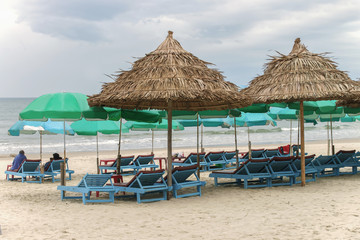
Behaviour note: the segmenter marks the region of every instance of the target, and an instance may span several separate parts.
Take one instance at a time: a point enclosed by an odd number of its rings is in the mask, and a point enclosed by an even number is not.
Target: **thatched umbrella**
[[[208,110],[216,110],[231,109],[251,105],[250,99],[239,93],[238,88],[235,84],[225,81],[223,76],[219,70],[208,68],[211,63],[206,62],[196,57],[182,48],[179,42],[173,38],[173,32],[169,31],[166,39],[159,46],[156,50],[150,53],[134,62],[131,70],[127,71],[121,71],[114,82],[106,83],[103,85],[101,93],[91,96],[88,101],[91,106],[106,106],[125,109],[159,109],[168,111],[168,182],[171,187],[172,183],[171,172],[172,166],[172,130],[172,110],[191,110],[195,111]]]
[[[301,175],[303,187],[305,184],[305,174],[304,170],[305,166],[304,155],[305,151],[304,140],[304,118],[303,101],[331,100],[332,99],[345,99],[349,93],[359,87],[356,82],[351,80],[346,73],[337,69],[337,64],[329,58],[325,56],[327,53],[318,54],[309,52],[304,45],[300,43],[300,39],[296,38],[292,51],[288,55],[272,56],[269,62],[265,66],[264,74],[253,79],[250,83],[249,87],[245,88],[242,92],[252,96],[255,103],[289,102],[300,101],[301,137],[301,161],[302,173]]]

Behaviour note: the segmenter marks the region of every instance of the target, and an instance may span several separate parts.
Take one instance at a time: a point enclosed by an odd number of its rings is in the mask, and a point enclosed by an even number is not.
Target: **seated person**
[[[20,150],[19,153],[14,159],[12,163],[12,166],[10,170],[12,170],[13,171],[18,169],[23,161],[23,160],[27,159],[23,150]]]
[[[49,167],[50,165],[53,160],[57,160],[62,159],[58,153],[54,153],[53,156],[53,158],[50,158],[50,161],[46,162],[44,166],[45,172]]]

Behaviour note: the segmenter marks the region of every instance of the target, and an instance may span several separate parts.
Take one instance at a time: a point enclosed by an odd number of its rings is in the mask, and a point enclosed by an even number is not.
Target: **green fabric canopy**
[[[88,121],[84,119],[71,123],[71,128],[79,135],[85,135],[96,136],[98,132],[99,133],[106,134],[119,134],[120,130],[120,123],[117,121],[104,120],[102,121]],[[128,133],[129,129],[123,124],[122,129],[122,133]]]

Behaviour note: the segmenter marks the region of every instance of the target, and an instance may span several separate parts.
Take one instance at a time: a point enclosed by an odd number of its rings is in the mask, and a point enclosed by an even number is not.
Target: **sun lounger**
[[[313,164],[312,160],[313,161],[315,157],[315,155],[309,155],[305,156],[305,174],[306,176],[309,175],[313,177],[309,179],[306,179],[306,183],[307,182],[315,181],[318,173],[318,171]],[[299,155],[298,157],[294,157],[292,164],[293,169],[296,175],[295,178],[295,183],[301,183],[301,181],[296,181],[296,178],[301,176],[301,158]]]
[[[10,180],[21,179],[23,183],[24,182],[32,182],[41,183],[44,176],[44,174],[41,174],[40,170],[38,170],[41,160],[33,160],[25,159],[20,165],[18,169],[14,170],[7,170],[5,171],[6,177],[8,181]],[[9,175],[17,176],[20,178],[10,178]],[[25,179],[28,177],[34,177],[33,180],[29,180]]]
[[[265,153],[265,149],[252,149],[251,152],[251,158],[254,159],[261,159],[266,158],[264,154]],[[247,152],[243,157],[242,155],[242,159],[249,159],[249,152]]]
[[[338,161],[342,168],[345,167],[351,167],[353,171],[349,172],[339,171],[340,176],[341,175],[348,174],[356,174],[357,172],[357,168],[360,167],[359,157],[358,159],[356,156],[356,151],[354,150],[344,151],[346,150],[339,150],[335,155]]]
[[[172,170],[172,180],[173,180],[172,184],[174,197],[177,198],[193,196],[201,196],[201,186],[205,186],[206,182],[200,180],[196,173],[197,169],[197,165],[192,165],[194,166],[181,167],[177,167]],[[191,187],[196,187],[197,191],[196,192],[181,194],[178,193],[179,190],[184,188],[188,188]],[[192,180],[187,180],[192,176],[196,177]],[[165,177],[165,181],[167,180]]]
[[[330,156],[323,155],[325,156],[321,155],[317,157],[316,157],[312,162],[315,168],[317,169],[318,173],[318,177],[329,176],[338,176],[339,174],[339,169],[341,166],[341,165],[338,161],[335,155],[328,155]]]
[[[269,158],[281,156],[280,152],[278,148],[274,149],[266,149],[264,152],[264,156],[267,158]]]
[[[224,151],[219,151],[221,152],[210,152],[206,154],[204,158],[206,163],[207,163],[206,168],[207,171],[210,171],[216,169],[225,169],[227,163],[225,158],[224,157]]]
[[[111,175],[101,174],[86,174],[77,186],[58,186],[57,189],[61,191],[61,200],[68,199],[82,199],[84,205],[85,204],[91,202],[114,202],[114,196],[115,190],[111,179]],[[105,192],[109,194],[109,199],[90,199],[91,193],[92,191],[97,192]],[[81,193],[83,196],[65,196],[64,191],[68,192],[72,192]],[[105,185],[109,182],[110,180],[110,185]]]
[[[134,159],[134,155],[130,156],[123,156],[121,157],[120,166],[120,170],[121,174],[125,175],[128,174],[134,174],[136,173],[138,168],[133,161]],[[105,174],[109,172],[107,171],[111,171],[111,173],[115,173],[117,169],[117,163],[116,159],[112,160],[101,160],[100,163],[106,162],[108,164],[100,164],[99,167],[101,174]],[[127,170],[129,171],[124,171]]]
[[[137,168],[137,172],[138,171],[145,168],[149,168],[153,169],[158,168],[158,165],[154,164],[154,155],[139,155],[134,159],[134,163]]]
[[[295,181],[296,174],[295,173],[292,168],[291,164],[293,159],[294,158],[290,156],[288,157],[284,156],[286,157],[273,157],[270,161],[268,165],[272,178],[272,186],[288,185],[291,186]],[[284,176],[285,177],[289,178],[289,181],[284,180]]]
[[[115,193],[120,192],[127,192],[134,193],[137,199],[137,203],[165,200],[167,199],[167,191],[172,190],[167,185],[163,177],[165,170],[158,170],[154,171],[139,171],[129,182],[125,183],[114,183]],[[162,197],[156,197],[144,199],[140,198],[149,193],[155,194],[153,193],[162,193]],[[118,197],[124,197],[123,195]]]
[[[253,187],[271,187],[271,180],[272,176],[268,168],[268,163],[271,159],[251,159],[241,164],[238,169],[232,170],[227,170],[213,171],[208,177],[214,177],[215,186],[226,184],[236,183],[240,185],[243,179],[245,189]],[[218,183],[219,178],[235,179],[235,182]]]
[[[197,165],[197,153],[190,153],[186,158],[180,161],[173,161],[173,166],[188,166]],[[202,168],[202,171],[205,171],[207,167],[207,163],[204,159],[204,158],[206,154],[205,152],[201,152],[200,154],[199,152],[200,168]]]
[[[46,177],[50,177],[52,178],[52,182],[59,181],[61,180],[59,179],[54,178],[61,173],[60,164],[65,161],[62,159],[57,159],[59,160],[51,160],[50,164],[47,167],[44,171],[45,179]],[[69,177],[65,179],[67,180],[71,180],[71,174],[75,173],[74,172],[74,170],[69,170],[68,163],[68,158],[65,159],[66,169],[66,173]]]

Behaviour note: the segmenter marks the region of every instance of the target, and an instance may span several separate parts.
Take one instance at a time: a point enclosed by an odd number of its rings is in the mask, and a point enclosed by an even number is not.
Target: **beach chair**
[[[274,149],[266,149],[264,152],[264,156],[267,158],[269,158],[281,156],[281,154],[278,148]]]
[[[165,200],[167,199],[167,191],[172,190],[167,185],[163,176],[165,170],[158,170],[154,171],[139,171],[129,182],[125,183],[114,183],[115,193],[120,192],[125,192],[134,193],[137,199],[137,203]],[[162,193],[162,197],[151,197],[153,198],[142,199],[143,196],[150,193]],[[117,196],[121,198],[125,196]]]
[[[266,158],[264,154],[265,153],[265,149],[252,149],[251,152],[251,158],[254,159],[261,159]],[[247,152],[243,157],[242,155],[242,159],[249,159],[249,152]]]
[[[186,158],[180,161],[173,161],[172,165],[175,167],[178,166],[188,166],[197,165],[197,153],[190,153]],[[204,158],[206,154],[205,152],[200,152],[199,155],[200,165],[201,171],[205,171],[207,167],[207,163],[204,159]]]
[[[312,178],[304,180],[307,182],[315,181],[317,176],[318,172],[314,165],[312,161],[314,160],[315,156],[316,155],[309,155],[305,156],[305,175],[308,176],[308,175],[312,176]],[[299,156],[294,158],[292,162],[292,166],[296,176],[295,177],[295,182],[293,183],[301,183],[301,181],[296,181],[297,176],[298,177],[301,177],[301,157]]]
[[[23,183],[24,182],[29,182],[29,183],[33,182],[38,183],[42,183],[42,179],[44,178],[44,174],[41,173],[38,169],[41,162],[41,160],[33,160],[25,159],[20,165],[18,169],[14,170],[5,170],[6,178],[8,181],[12,180],[21,179]],[[9,175],[18,176],[18,178],[10,178]],[[33,177],[32,180],[27,180],[27,177]]]
[[[120,166],[120,174],[126,175],[127,174],[134,174],[136,173],[138,168],[133,161],[135,156],[133,155],[131,156],[123,156],[121,157]],[[112,160],[101,160],[100,163],[102,163],[106,162],[106,164],[101,164],[99,165],[100,173],[103,174],[107,174],[109,170],[110,171],[112,171],[109,173],[115,173],[117,169],[117,163],[116,159]],[[129,171],[124,171],[127,170]]]
[[[52,178],[52,182],[59,181],[61,180],[55,178],[56,176],[61,174],[60,164],[65,161],[62,159],[58,159],[56,160],[51,160],[50,164],[47,167],[44,171],[45,178],[50,177]],[[71,180],[72,178],[71,176],[74,172],[74,170],[70,170],[68,164],[68,158],[66,158],[65,160],[66,168],[65,172],[69,175],[68,176],[66,179],[67,180]]]
[[[331,176],[338,176],[340,167],[342,167],[340,163],[338,161],[335,155],[321,155],[317,157],[312,161],[314,167],[317,169],[318,173],[318,177]]]
[[[192,165],[194,166],[181,167],[177,167],[172,170],[172,184],[173,194],[175,198],[179,198],[193,196],[201,196],[201,186],[205,186],[206,182],[204,181],[200,181],[200,180],[196,173],[197,171],[197,165]],[[196,187],[196,192],[180,194],[179,194],[178,190],[186,188],[190,188],[191,187]],[[194,176],[196,178],[193,180],[188,180],[190,176]],[[167,181],[167,179],[165,176],[165,181]]]
[[[89,203],[106,202],[114,202],[114,196],[115,190],[111,179],[111,175],[101,174],[86,174],[77,186],[58,186],[57,189],[61,191],[61,200],[68,199],[82,199],[83,204]],[[92,191],[97,192],[105,192],[109,194],[109,199],[90,199],[91,193]],[[72,192],[81,193],[83,196],[65,196],[64,192]],[[110,180],[110,184],[108,186],[107,184]]]
[[[207,171],[210,171],[216,169],[225,169],[226,167],[227,162],[225,158],[224,157],[224,151],[220,151],[218,152],[210,152],[206,154],[204,158],[206,163],[207,163],[205,168],[206,168]]]
[[[335,155],[338,162],[341,166],[341,168],[347,167],[351,167],[353,171],[349,172],[339,171],[339,175],[350,174],[356,174],[357,172],[357,168],[360,167],[360,166],[359,158],[355,157],[357,156],[355,150],[349,150],[347,151],[343,150],[339,150]]]
[[[238,169],[232,170],[224,170],[214,171],[208,176],[214,178],[215,187],[216,186],[220,185],[236,183],[240,185],[243,180],[244,187],[245,189],[249,188],[258,187],[271,187],[271,182],[272,176],[268,168],[268,163],[271,159],[250,159],[240,165]],[[235,179],[235,182],[218,183],[219,178]]]
[[[271,173],[272,177],[272,186],[288,185],[291,186],[295,181],[296,174],[295,173],[291,165],[293,158],[292,156],[288,156],[282,157],[274,156],[270,161],[268,165],[270,173]],[[289,178],[289,181],[284,180],[284,176],[285,177]]]
[[[149,168],[153,169],[158,168],[158,165],[154,164],[154,155],[152,154],[150,155],[139,155],[134,159],[134,163],[137,168],[137,172],[138,171],[144,168]]]

